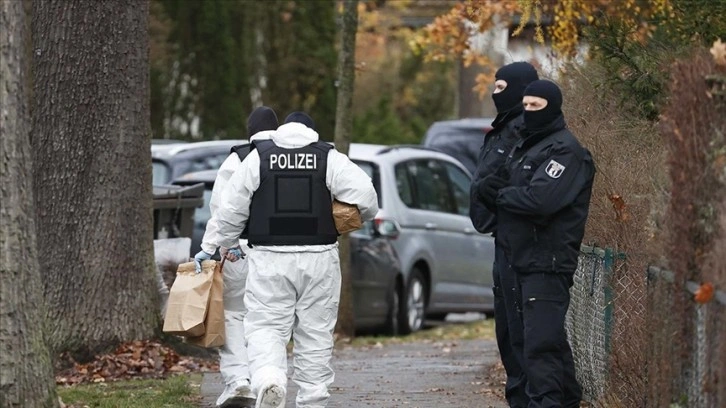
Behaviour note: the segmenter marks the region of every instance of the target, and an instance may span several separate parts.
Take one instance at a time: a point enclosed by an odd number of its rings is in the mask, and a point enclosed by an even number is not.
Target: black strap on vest
[[[237,145],[231,148],[230,152],[231,154],[235,154],[239,157],[240,161],[243,161],[251,151],[254,147],[253,143],[247,143],[243,144]]]

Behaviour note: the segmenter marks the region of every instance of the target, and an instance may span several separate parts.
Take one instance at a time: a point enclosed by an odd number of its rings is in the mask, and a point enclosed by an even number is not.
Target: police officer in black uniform
[[[565,331],[565,317],[570,301],[569,289],[572,285],[587,218],[595,170],[592,157],[567,128],[561,109],[562,95],[558,86],[550,81],[539,80],[531,83],[524,92],[524,126],[522,139],[508,156],[505,166],[507,171],[506,178],[494,175],[480,183],[480,192],[485,202],[496,205],[499,227],[498,237],[518,281],[517,302],[520,309],[524,328],[524,368],[528,383],[527,392],[530,398],[529,408],[552,407],[579,407],[582,391],[576,379],[572,353]]]
[[[470,217],[476,229],[482,233],[492,233],[496,238],[496,209],[492,202],[488,207],[478,196],[478,183],[490,174],[503,174],[503,166],[509,153],[520,138],[519,132],[523,125],[523,114],[522,100],[524,89],[533,81],[539,79],[535,68],[527,62],[515,62],[502,67],[495,73],[495,87],[492,97],[498,113],[492,124],[493,129],[486,134],[480,151],[471,191]],[[523,331],[519,314],[516,310],[514,292],[511,290],[517,286],[514,274],[507,274],[508,263],[505,259],[501,244],[495,240],[495,261],[493,267],[495,330],[501,360],[507,375],[505,387],[505,396],[511,408],[526,408],[529,400],[526,394],[526,377],[522,369],[523,347]]]

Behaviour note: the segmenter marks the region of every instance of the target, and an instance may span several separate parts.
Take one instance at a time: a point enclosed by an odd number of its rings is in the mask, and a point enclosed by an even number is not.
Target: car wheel
[[[408,283],[401,299],[400,306],[399,326],[401,334],[407,334],[415,332],[421,329],[424,323],[426,290],[426,285],[422,274],[418,268],[414,268],[411,272]]]
[[[399,334],[400,322],[400,296],[401,290],[400,285],[396,282],[389,297],[389,309],[385,324],[383,328],[384,334],[394,336]]]

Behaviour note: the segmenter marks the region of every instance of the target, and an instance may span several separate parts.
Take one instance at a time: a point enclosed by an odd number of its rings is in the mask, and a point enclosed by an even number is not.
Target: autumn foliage
[[[654,22],[659,18],[677,18],[669,0],[624,0],[618,1],[598,0],[467,0],[457,4],[446,14],[436,18],[412,43],[414,50],[424,53],[429,60],[438,61],[450,58],[461,59],[465,65],[478,64],[484,67],[486,73],[478,76],[476,89],[483,97],[487,85],[492,82],[494,69],[491,59],[471,47],[473,38],[498,26],[514,28],[512,36],[521,35],[527,26],[534,25],[534,40],[541,44],[549,43],[555,54],[562,58],[574,57],[583,40],[582,29],[584,25],[615,24],[625,28],[627,41],[644,42],[652,36],[657,26]],[[552,20],[545,27],[544,19]]]
[[[477,35],[485,32],[500,24],[509,24],[514,16],[521,11],[518,1],[508,0],[503,1],[491,0],[467,0],[466,2],[458,3],[446,14],[439,16],[411,41],[411,45],[415,52],[423,52],[427,61],[442,61],[450,59],[461,59],[465,67],[475,64],[485,67],[485,73],[479,75],[476,82],[480,85],[476,88],[482,94],[487,85],[493,81],[494,67],[489,57],[476,51],[471,48],[471,39]]]
[[[484,32],[501,23],[511,23],[515,16],[519,17],[517,27],[511,35],[515,36],[522,33],[524,27],[530,24],[536,25],[534,39],[541,44],[546,43],[545,30],[553,49],[562,56],[572,56],[582,39],[581,30],[584,23],[592,25],[608,20],[616,20],[625,27],[631,27],[630,34],[632,40],[643,40],[652,34],[656,27],[651,23],[655,17],[675,18],[676,15],[669,0],[623,0],[617,1],[599,0],[467,0],[455,5],[448,13],[437,18],[427,26],[422,36],[416,40],[416,45],[427,49],[431,59],[438,60],[452,56],[462,57],[468,62],[483,61],[476,56],[471,55],[470,38],[475,35]],[[543,28],[543,17],[551,18],[552,23]]]

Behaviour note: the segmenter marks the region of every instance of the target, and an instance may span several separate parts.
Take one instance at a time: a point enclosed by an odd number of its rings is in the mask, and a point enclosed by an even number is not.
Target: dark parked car
[[[352,280],[353,278],[354,312],[356,329],[360,331],[379,331],[391,334],[397,333],[399,328],[399,313],[398,297],[396,293],[398,279],[402,276],[400,263],[390,239],[379,234],[375,228],[373,222],[366,222],[361,229],[350,233]],[[207,222],[210,217],[209,202],[217,170],[209,170],[187,174],[173,181],[173,185],[191,185],[201,183],[205,185],[204,204],[196,210],[191,250],[191,257],[200,250],[201,241],[205,231]]]
[[[455,157],[467,168],[471,174],[475,173],[478,156],[479,151],[482,145],[484,136],[491,128],[492,118],[468,118],[466,119],[451,120],[435,122],[427,131],[422,144]]]
[[[217,170],[229,155],[231,147],[248,142],[243,140],[225,140],[188,143],[152,144],[151,148],[153,177],[153,185],[159,185],[168,184],[173,180],[187,173],[205,170]]]

